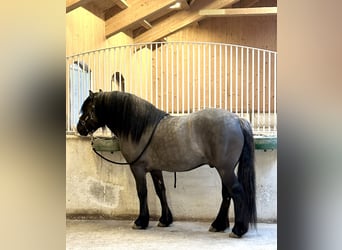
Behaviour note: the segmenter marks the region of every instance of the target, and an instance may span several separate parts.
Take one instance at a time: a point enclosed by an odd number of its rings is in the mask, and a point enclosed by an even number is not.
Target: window
[[[75,130],[79,117],[79,113],[82,105],[84,101],[88,96],[91,88],[91,71],[88,66],[82,61],[74,61],[74,63],[69,66],[69,80],[70,108],[69,125],[71,130]]]

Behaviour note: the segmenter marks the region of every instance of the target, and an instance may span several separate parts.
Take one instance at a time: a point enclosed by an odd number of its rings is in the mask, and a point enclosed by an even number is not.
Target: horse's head
[[[81,113],[78,124],[77,125],[77,131],[78,131],[80,135],[87,136],[85,135],[91,134],[95,131],[100,127],[104,126],[105,125],[101,123],[96,115],[96,105],[95,100],[98,94],[99,93],[93,93],[90,89],[89,91],[89,95],[85,101],[84,102],[81,108]]]

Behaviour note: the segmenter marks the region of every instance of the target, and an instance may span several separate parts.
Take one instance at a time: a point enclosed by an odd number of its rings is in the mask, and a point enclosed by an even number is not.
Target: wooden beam
[[[148,21],[144,20],[139,22],[141,26],[142,26],[146,29],[148,30],[152,28],[152,26]]]
[[[66,13],[67,13],[83,5],[88,3],[89,2],[91,1],[89,0],[66,0]]]
[[[112,35],[124,30],[145,19],[157,12],[163,9],[168,7],[176,2],[176,0],[160,0],[156,1],[146,0],[134,0],[130,3],[130,7],[124,10],[112,17],[107,20],[105,26],[105,34],[107,38]]]
[[[213,1],[198,1],[194,2],[190,9],[186,10],[182,10],[156,24],[154,24],[152,29],[149,30],[138,36],[134,39],[136,43],[151,42],[157,41],[178,30],[194,22],[196,22],[206,17],[198,14],[200,9],[207,8],[220,8],[229,6],[239,1],[240,0],[215,0]]]
[[[122,9],[127,9],[128,7],[128,5],[125,0],[112,0],[113,2],[114,3],[119,7]]]
[[[238,16],[248,16],[269,15],[276,15],[277,13],[277,7],[258,7],[256,8],[239,8],[219,9],[204,9],[199,11],[199,14],[203,16],[210,17],[217,17]]]

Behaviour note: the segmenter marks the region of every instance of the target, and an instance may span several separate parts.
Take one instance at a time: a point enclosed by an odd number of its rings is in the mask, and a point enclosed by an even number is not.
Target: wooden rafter
[[[112,0],[113,2],[114,3],[119,7],[122,9],[124,9],[128,8],[128,5],[125,0]]]
[[[146,30],[147,28],[147,30],[152,28],[152,26],[148,21],[144,20],[142,21],[140,21],[139,24],[145,28]]]
[[[146,0],[137,0],[130,2],[129,7],[112,17],[107,20],[105,26],[105,33],[106,37],[108,37],[130,27],[135,25],[137,23],[146,19],[151,15],[163,9],[168,7],[176,2],[176,0],[160,0],[156,1]]]
[[[248,16],[269,15],[276,15],[277,13],[277,7],[257,7],[255,8],[238,8],[218,9],[206,9],[200,10],[199,14],[203,16],[212,17],[217,17],[238,16]]]
[[[90,2],[90,0],[66,0],[66,13],[67,13],[81,6]]]
[[[190,9],[186,10],[182,10],[156,24],[153,25],[152,29],[151,29],[136,37],[135,40],[136,43],[149,42],[157,41],[178,30],[192,23],[200,20],[206,17],[198,14],[200,9],[207,8],[218,8],[227,7],[239,1],[237,0],[215,0],[213,1],[197,1],[193,3]]]

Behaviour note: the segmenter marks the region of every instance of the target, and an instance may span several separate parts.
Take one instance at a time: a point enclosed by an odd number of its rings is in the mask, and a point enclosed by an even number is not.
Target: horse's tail
[[[239,161],[238,174],[237,172],[239,182],[242,184],[244,190],[247,203],[247,210],[249,219],[249,223],[256,228],[257,216],[255,197],[255,188],[256,190],[255,183],[255,166],[254,141],[252,129],[249,122],[247,120],[240,118],[240,124],[244,137],[244,143],[241,155]]]

